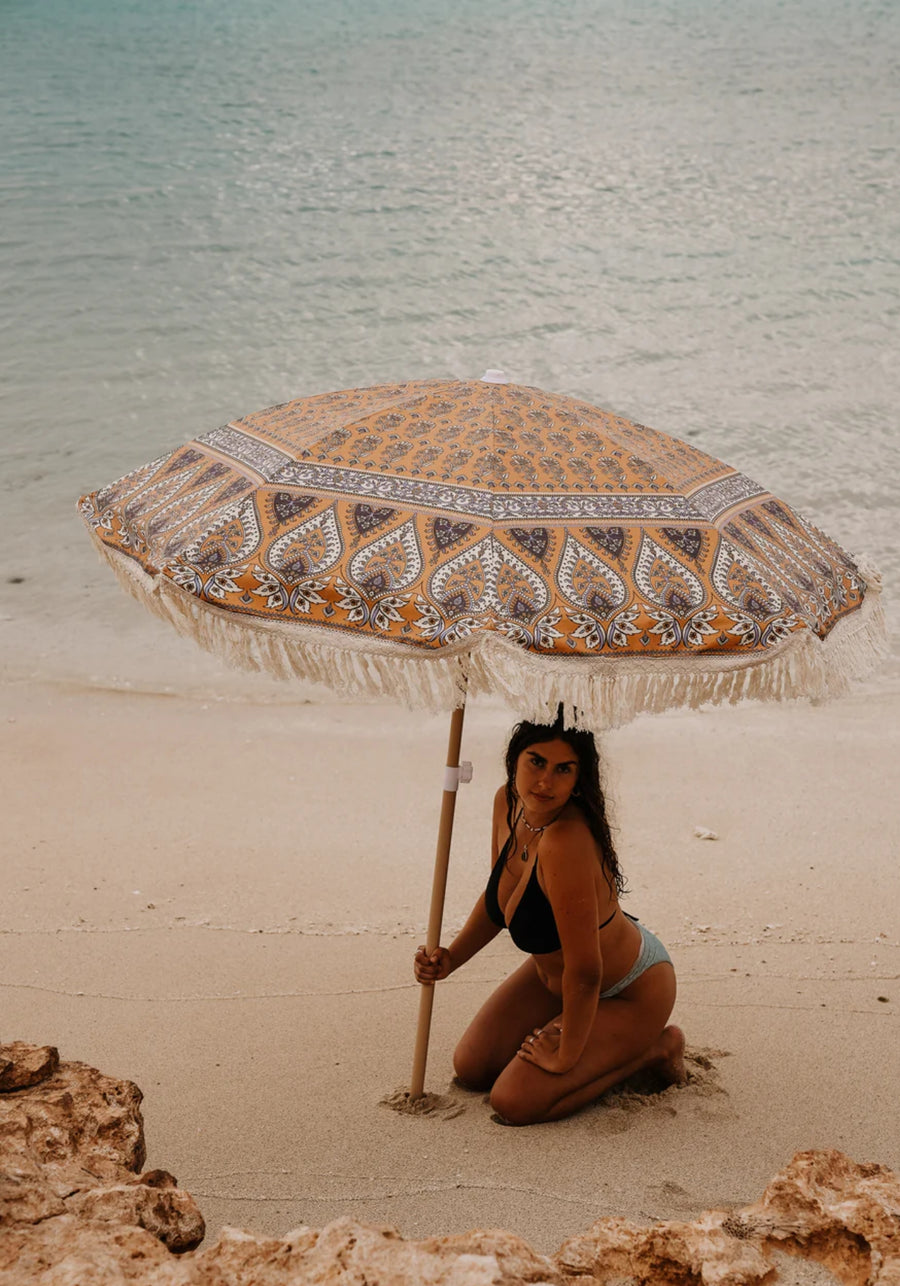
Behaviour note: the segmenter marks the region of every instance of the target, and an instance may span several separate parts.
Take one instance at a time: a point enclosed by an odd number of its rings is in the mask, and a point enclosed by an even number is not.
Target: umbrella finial
[[[495,383],[508,383],[509,379],[504,371],[496,369],[487,369],[482,377],[482,382]]]

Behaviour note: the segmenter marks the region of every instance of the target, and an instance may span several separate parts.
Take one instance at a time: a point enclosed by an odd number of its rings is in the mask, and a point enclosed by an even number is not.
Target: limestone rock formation
[[[50,1046],[36,1047],[19,1042],[6,1046],[0,1046],[0,1091],[4,1091],[29,1087],[45,1079],[57,1069],[59,1062],[58,1049]]]
[[[144,1148],[139,1089],[79,1063],[60,1063],[55,1050],[18,1044],[0,1047],[0,1286],[259,1286],[568,1286],[753,1286],[778,1282],[786,1254],[817,1262],[847,1286],[900,1286],[900,1177],[881,1165],[856,1163],[838,1151],[803,1151],[773,1179],[757,1202],[740,1210],[711,1210],[692,1222],[660,1222],[648,1228],[619,1218],[605,1218],[563,1244],[554,1256],[540,1255],[518,1237],[503,1231],[475,1230],[464,1235],[407,1242],[393,1229],[342,1218],[319,1230],[304,1227],[274,1239],[226,1228],[213,1246],[198,1249],[204,1223],[191,1197],[163,1170],[143,1172]]]
[[[642,1283],[696,1283],[700,1286],[746,1286],[764,1281],[775,1269],[772,1251],[779,1250],[821,1263],[847,1286],[900,1286],[900,1178],[878,1164],[856,1164],[838,1150],[799,1152],[766,1188],[760,1201],[738,1211],[709,1211],[692,1223],[661,1222],[648,1229],[621,1219],[601,1219],[586,1232],[566,1241],[555,1256],[561,1268],[584,1283],[604,1283],[623,1278]]]
[[[145,1154],[140,1090],[130,1082],[113,1079],[82,1063],[60,1063],[57,1051],[17,1043],[0,1047],[0,1068],[5,1068],[0,1103],[0,1273],[10,1270],[15,1245],[72,1237],[72,1229],[105,1225],[146,1230],[165,1256],[197,1246],[205,1235],[204,1221],[192,1198],[165,1171],[153,1170],[141,1175]]]
[[[518,1238],[507,1232],[475,1232],[459,1237],[437,1238],[418,1243],[405,1241],[392,1227],[362,1225],[349,1218],[340,1218],[319,1231],[302,1228],[277,1241],[265,1241],[234,1229],[226,1229],[215,1246],[192,1257],[196,1276],[187,1277],[184,1286],[240,1286],[252,1282],[254,1286],[388,1286],[516,1286],[526,1283],[560,1286],[568,1280],[554,1268],[550,1260],[539,1255]]]

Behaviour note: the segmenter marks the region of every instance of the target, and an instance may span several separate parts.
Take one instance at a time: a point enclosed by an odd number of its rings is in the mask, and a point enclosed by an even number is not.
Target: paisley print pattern
[[[761,621],[770,620],[783,611],[784,605],[775,592],[765,584],[746,557],[724,541],[720,544],[712,574],[713,584],[723,599],[730,604],[742,615],[746,613]]]
[[[843,550],[760,485],[691,445],[576,400],[506,383],[418,381],[325,394],[275,406],[222,426],[81,500],[81,513],[101,541],[216,607],[263,621],[291,619],[349,636],[371,632],[403,649],[441,650],[491,629],[523,648],[560,657],[737,653],[767,649],[802,629],[824,638],[839,619],[859,608],[866,587],[857,567]]]
[[[423,567],[423,558],[419,545],[414,522],[410,519],[401,527],[368,544],[349,561],[349,573],[354,582],[371,598],[376,598],[408,588],[420,579]]]
[[[261,543],[263,530],[254,500],[250,497],[227,510],[209,531],[190,548],[175,562],[204,571],[210,568],[241,565],[256,554]]]
[[[339,525],[333,507],[328,508],[275,539],[264,552],[264,560],[272,570],[289,578],[301,578],[313,573],[319,574],[332,568],[339,561],[344,546]]]
[[[667,551],[649,535],[645,535],[641,542],[634,568],[635,583],[646,600],[678,615],[683,615],[705,603],[707,595],[701,582],[685,563]]]
[[[624,581],[613,568],[606,564],[573,536],[567,536],[556,579],[561,590],[572,603],[600,617],[609,617],[613,610],[624,606],[628,598],[628,591]]]

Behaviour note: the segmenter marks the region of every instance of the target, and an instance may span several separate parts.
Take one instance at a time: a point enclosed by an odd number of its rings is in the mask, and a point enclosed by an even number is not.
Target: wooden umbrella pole
[[[429,954],[434,951],[440,942],[458,779],[459,758],[465,709],[465,704],[452,711],[447,756],[447,763],[436,851],[429,919],[425,948]],[[424,1092],[424,1082],[434,994],[434,984],[422,984],[420,988],[420,1000],[410,1093],[411,1100],[421,1098]]]

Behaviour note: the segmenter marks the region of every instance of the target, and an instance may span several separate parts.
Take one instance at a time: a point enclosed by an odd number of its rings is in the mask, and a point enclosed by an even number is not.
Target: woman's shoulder
[[[595,862],[597,857],[596,842],[586,820],[580,810],[576,808],[568,811],[549,826],[542,837],[541,854],[541,862],[561,860],[569,861],[580,856]]]
[[[591,833],[588,821],[581,809],[576,804],[569,802],[563,812],[547,830],[547,836],[554,834],[558,837],[563,837],[571,840],[586,836],[590,837]]]

